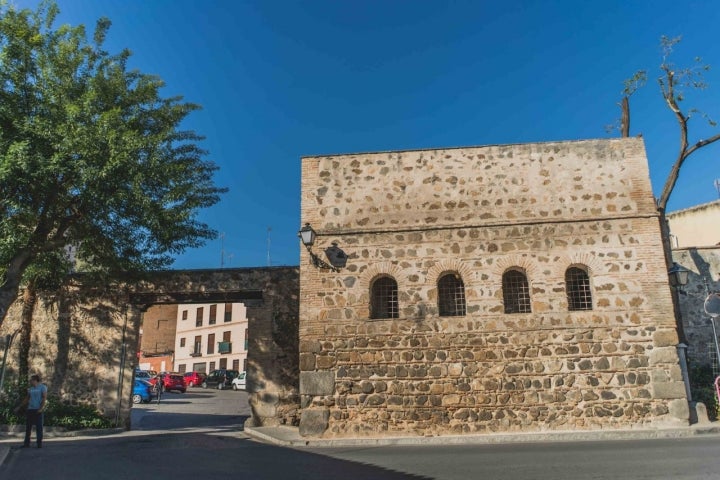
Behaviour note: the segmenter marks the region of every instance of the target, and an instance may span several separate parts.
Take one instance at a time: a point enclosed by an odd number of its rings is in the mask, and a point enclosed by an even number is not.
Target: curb
[[[680,438],[685,438],[701,435],[720,435],[720,426],[711,426],[638,430],[536,432],[512,434],[497,434],[414,437],[408,436],[399,437],[325,438],[301,437],[297,428],[284,426],[274,427],[245,427],[244,433],[253,439],[274,445],[292,447],[331,447],[380,446],[397,445],[401,446],[418,445],[448,445],[470,444],[485,445],[554,442],[578,442]]]

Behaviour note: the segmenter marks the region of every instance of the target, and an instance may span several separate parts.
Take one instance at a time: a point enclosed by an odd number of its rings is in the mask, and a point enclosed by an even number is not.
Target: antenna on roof
[[[720,197],[720,179],[716,179],[715,178],[714,185],[718,193],[719,199]]]

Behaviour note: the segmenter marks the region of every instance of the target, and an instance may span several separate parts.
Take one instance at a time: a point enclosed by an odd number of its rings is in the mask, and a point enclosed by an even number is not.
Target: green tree
[[[111,22],[105,18],[98,20],[92,40],[87,39],[84,26],[53,26],[59,10],[55,2],[43,1],[36,10],[20,9],[0,0],[0,326],[10,305],[16,300],[24,274],[41,256],[61,252],[66,245],[76,245],[78,258],[89,268],[105,274],[145,271],[169,266],[173,255],[200,245],[217,233],[195,218],[200,209],[214,205],[225,190],[214,185],[213,176],[218,167],[206,159],[206,153],[199,145],[202,137],[180,127],[184,119],[199,106],[186,102],[180,97],[162,98],[160,91],[164,84],[159,77],[128,69],[129,50],[113,55],[102,49]]]

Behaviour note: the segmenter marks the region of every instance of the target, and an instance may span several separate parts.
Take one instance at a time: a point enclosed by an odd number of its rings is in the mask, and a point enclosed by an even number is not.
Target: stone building
[[[720,200],[715,201],[668,213],[666,216],[671,233],[673,248],[706,247],[720,245]]]
[[[181,372],[192,371],[207,373],[219,368],[245,371],[247,367],[247,354],[249,339],[247,308],[241,303],[222,303],[218,304],[205,304],[183,305],[178,309],[175,345],[175,371]]]
[[[334,243],[348,255],[346,267],[334,272],[304,253],[300,264],[300,356],[301,434],[308,436],[432,435],[491,432],[627,428],[689,423],[688,405],[676,349],[678,340],[643,140],[633,138],[318,156],[302,158],[302,224],[309,223],[318,234],[312,256]]]

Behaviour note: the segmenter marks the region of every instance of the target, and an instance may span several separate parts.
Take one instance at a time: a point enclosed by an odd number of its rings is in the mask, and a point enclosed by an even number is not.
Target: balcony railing
[[[228,353],[232,353],[232,342],[219,342],[218,345],[218,353],[223,354]]]

